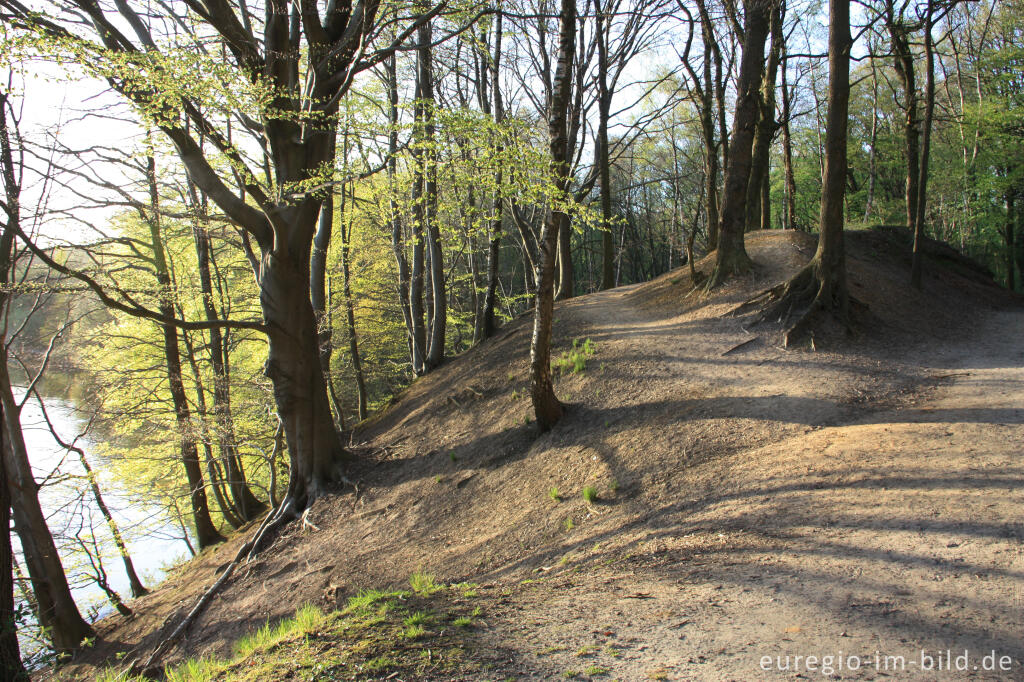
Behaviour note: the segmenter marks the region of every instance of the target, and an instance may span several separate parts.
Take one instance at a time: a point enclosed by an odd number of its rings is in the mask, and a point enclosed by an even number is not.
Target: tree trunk
[[[845,265],[844,224],[844,203],[847,180],[847,141],[849,94],[849,65],[852,40],[850,33],[850,0],[830,0],[829,63],[829,101],[825,138],[825,163],[819,225],[819,239],[816,253],[809,263],[791,279],[746,302],[745,307],[767,299],[773,303],[760,315],[763,320],[787,315],[798,306],[809,305],[796,323],[786,331],[784,343],[788,346],[814,332],[815,326],[823,315],[830,316],[848,328],[849,299]]]
[[[1015,290],[1016,286],[1014,267],[1016,258],[1014,232],[1015,234],[1015,192],[1011,189],[1005,192],[1006,219],[1004,237],[1006,251],[1007,283],[1007,288],[1011,291]]]
[[[313,248],[311,254],[311,279],[310,284],[311,300],[318,325],[318,340],[320,361],[338,425],[344,425],[344,415],[336,395],[331,377],[331,360],[333,353],[333,327],[331,318],[328,288],[327,265],[328,254],[333,231],[335,208],[335,193],[333,186],[327,189],[321,205],[317,229],[313,242]],[[329,137],[330,157],[336,158],[337,134]]]
[[[755,128],[750,174],[748,181],[745,230],[767,229],[763,213],[769,209],[765,200],[765,191],[768,181],[771,145],[777,129],[775,118],[775,97],[777,73],[783,46],[783,0],[778,0],[771,9],[770,28],[771,42],[758,97],[758,116]]]
[[[704,144],[705,185],[704,192],[707,229],[707,248],[709,252],[717,249],[720,222],[718,184],[719,180],[719,146],[715,139],[714,102],[713,91],[717,86],[712,74],[712,62],[710,55],[714,56],[720,70],[721,58],[710,17],[707,12],[705,2],[699,2],[704,50],[703,78],[704,82],[700,115]]]
[[[169,389],[178,429],[181,458],[186,474],[196,536],[200,549],[222,542],[225,538],[217,531],[211,520],[190,410],[183,382],[180,352],[176,327],[168,323],[160,324],[162,334]],[[174,319],[171,282],[160,230],[160,225],[155,160],[151,155],[147,160],[147,177],[150,195],[150,205],[147,220],[150,232],[155,274],[159,288],[159,311],[167,320]]]
[[[93,634],[92,628],[82,617],[72,596],[63,567],[38,498],[39,487],[33,475],[20,422],[20,408],[14,397],[8,363],[6,329],[0,336],[0,458],[5,475],[7,502],[0,503],[6,509],[11,507],[36,603],[36,616],[41,626],[46,629],[54,649],[62,655],[76,650],[83,640]],[[4,208],[8,220],[0,233],[0,297],[0,313],[6,312],[10,302],[15,266],[15,233],[20,221],[21,169],[15,165],[15,155],[8,126],[8,103],[6,94],[0,91],[0,171],[4,192]],[[4,561],[0,568],[6,576],[10,575],[10,563]],[[9,539],[9,525],[3,525],[0,529]],[[5,610],[7,602],[5,594],[2,603]],[[15,139],[20,139],[15,128]]]
[[[596,36],[598,51],[598,104],[599,114],[597,148],[599,171],[599,179],[602,237],[602,275],[600,289],[605,290],[614,287],[614,239],[611,228],[611,191],[608,128],[610,115],[611,95],[608,89],[608,55],[606,30],[605,26],[606,18],[598,0],[595,10],[597,14],[596,25]],[[610,0],[606,0],[606,4],[610,4]]]
[[[269,349],[265,372],[273,383],[275,403],[284,428],[290,463],[290,476],[287,495],[278,513],[279,518],[297,514],[325,492],[340,474],[339,462],[345,454],[333,422],[324,377],[319,362],[317,326],[309,295],[309,268],[308,253],[312,237],[311,233],[308,240],[294,248],[277,248],[263,252],[260,282],[260,301],[268,327]]]
[[[795,230],[797,226],[795,213],[796,187],[792,153],[792,143],[790,123],[791,111],[791,94],[788,87],[787,78],[788,65],[784,64],[781,72],[782,96],[782,122],[785,184],[786,188],[785,197],[786,204],[784,225],[785,229]]]
[[[417,353],[416,332],[411,306],[411,280],[410,267],[406,254],[402,222],[399,213],[397,202],[393,197],[396,190],[399,116],[398,109],[398,90],[396,57],[392,55],[383,63],[389,102],[388,112],[389,119],[387,175],[392,196],[390,203],[392,249],[396,262],[398,273],[398,288],[399,300],[407,332],[407,342],[410,358],[415,374],[417,366],[422,366],[421,356]]]
[[[907,171],[905,186],[906,224],[909,229],[915,229],[918,200],[919,164],[918,109],[914,60],[909,41],[909,29],[893,16],[891,7],[888,19],[888,26],[892,42],[894,58],[894,66],[904,91],[904,137]]]
[[[431,25],[428,21],[418,29],[417,70],[421,116],[419,123],[424,167],[422,175],[423,189],[423,219],[429,253],[430,311],[429,337],[424,365],[425,371],[430,371],[439,366],[444,359],[447,315],[447,300],[444,269],[444,261],[437,215],[437,171],[435,142],[433,70]]]
[[[498,167],[495,177],[495,188],[492,201],[492,215],[488,248],[485,295],[483,303],[481,339],[492,337],[496,329],[495,311],[497,303],[497,292],[500,269],[500,248],[503,230],[503,206],[502,187],[503,177],[502,168]],[[489,64],[481,68],[481,82],[486,85],[487,74],[490,73],[492,111],[493,121],[499,126],[503,123],[505,113],[499,78],[502,52],[503,26],[503,14],[499,7],[495,17],[494,48]],[[500,157],[503,149],[498,131],[498,142],[495,152]],[[487,92],[482,92],[482,104],[485,108],[488,101]]]
[[[0,680],[14,682],[27,681],[28,677],[21,660],[14,610],[13,554],[10,535],[11,509],[11,498],[5,464],[5,457],[0,456]],[[5,429],[0,429],[0,448],[7,449],[4,441]]]
[[[773,0],[748,0],[745,4],[745,25],[742,57],[737,85],[738,93],[731,137],[722,206],[721,224],[715,266],[707,288],[716,287],[732,276],[746,273],[753,266],[745,249],[744,239],[747,193],[751,168],[753,139],[758,118],[759,102],[758,90],[762,80],[764,48],[768,33]]]
[[[564,300],[574,297],[574,275],[571,246],[572,232],[571,219],[567,213],[559,212],[559,221],[557,235],[557,249],[558,285],[554,300]]]
[[[844,204],[847,179],[848,115],[850,90],[849,67],[852,38],[850,32],[850,0],[830,0],[829,49],[829,107],[827,116],[825,146],[826,155],[819,228],[819,241],[814,259],[820,288],[817,297],[820,305],[844,322],[848,321],[848,291],[845,264],[844,219]]]
[[[225,469],[227,482],[235,510],[243,521],[249,521],[257,517],[265,508],[252,492],[246,480],[239,454],[230,401],[230,381],[227,370],[227,348],[222,330],[214,325],[209,331],[209,351],[213,376],[213,398],[218,448]],[[210,265],[211,259],[211,244],[205,225],[197,221],[193,229],[204,309],[207,320],[212,322],[220,319],[213,300],[213,289]],[[328,337],[327,363],[329,363],[330,354]]]
[[[917,186],[918,194],[913,226],[914,230],[911,276],[911,285],[918,290],[922,289],[922,264],[924,244],[924,225],[927,201],[927,188],[931,135],[935,100],[934,65],[934,49],[932,33],[933,0],[928,0],[926,11],[924,45],[926,61],[925,109],[921,145],[921,156]]]
[[[208,478],[207,485],[221,511],[222,518],[235,529],[241,528],[244,524],[230,498],[219,463],[214,459],[212,444],[215,439],[209,433],[205,392],[199,367],[195,355],[195,348],[187,331],[182,334],[181,339],[185,345],[185,356],[192,371],[195,392],[196,408],[200,430],[200,439]]]
[[[0,350],[0,405],[4,463],[14,520],[36,602],[40,624],[46,629],[54,649],[63,655],[77,649],[82,641],[93,634],[91,626],[83,619],[71,594],[67,579],[38,498],[38,485],[33,477],[21,429],[18,406],[14,398],[7,367],[6,347]]]
[[[87,475],[94,499],[104,518],[114,540],[129,580],[130,590],[133,599],[149,593],[137,574],[132,560],[125,543],[119,527],[109,510],[102,495],[96,475],[92,469],[84,451],[74,446],[72,450],[78,454],[80,462]]]
[[[561,225],[569,218],[558,211],[550,210],[538,238],[539,263],[536,274],[537,290],[535,298],[533,334],[531,340],[531,398],[538,425],[542,431],[550,429],[562,416],[564,409],[554,394],[550,364],[554,290],[554,269],[558,236]],[[550,168],[559,192],[564,194],[568,185],[568,140],[567,119],[572,77],[576,16],[576,0],[561,0],[559,40],[557,61],[548,116]]]
[[[878,100],[879,92],[876,63],[872,58],[870,62],[872,78],[872,119],[869,146],[868,167],[868,175],[864,216],[864,221],[869,222],[873,207],[876,179],[876,166],[878,127],[879,120],[878,111]]]
[[[343,284],[343,294],[345,301],[349,341],[349,349],[354,371],[357,389],[357,408],[359,421],[368,417],[368,396],[358,343],[355,320],[355,306],[351,286],[350,263],[350,253],[351,225],[346,229],[343,222],[342,227],[342,247],[341,251]],[[344,212],[342,217],[344,221]]]

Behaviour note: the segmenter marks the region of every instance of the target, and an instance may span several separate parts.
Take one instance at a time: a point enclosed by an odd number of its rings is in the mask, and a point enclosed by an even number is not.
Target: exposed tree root
[[[200,598],[192,609],[170,635],[160,643],[142,666],[137,663],[131,666],[131,674],[158,679],[161,673],[157,663],[183,636],[189,627],[203,611],[212,599],[224,586],[244,559],[245,563],[252,562],[269,543],[273,533],[286,523],[296,518],[301,518],[304,526],[319,530],[307,517],[311,505],[323,492],[318,490],[305,495],[305,503],[300,506],[295,496],[290,494],[275,508],[271,510],[249,540],[241,546],[233,559],[227,566],[217,580]],[[339,475],[339,481],[352,485],[358,496],[358,487],[343,475]]]
[[[814,332],[828,322],[835,321],[848,333],[851,329],[849,314],[849,303],[859,304],[846,296],[844,292],[838,292],[831,282],[821,276],[817,262],[813,260],[789,280],[764,291],[746,301],[732,310],[730,314],[740,314],[760,308],[762,312],[753,323],[774,322],[786,327],[782,341],[787,348],[810,337],[813,345]],[[794,314],[798,315],[795,323],[789,324]]]
[[[219,590],[225,585],[245,556],[249,555],[257,539],[263,536],[267,528],[274,524],[281,510],[271,510],[266,517],[251,539],[240,548],[233,559],[224,570],[220,577],[200,598],[192,609],[170,635],[162,641],[149,657],[143,665],[135,664],[131,667],[131,674],[144,676],[155,680],[160,676],[160,670],[155,666],[161,657],[180,640],[188,628],[202,612]]]

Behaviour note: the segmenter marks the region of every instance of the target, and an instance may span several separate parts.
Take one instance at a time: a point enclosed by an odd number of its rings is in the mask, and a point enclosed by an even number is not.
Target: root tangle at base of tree
[[[838,323],[848,334],[851,330],[849,311],[850,300],[844,288],[835,286],[828,278],[821,275],[822,271],[817,262],[813,260],[790,279],[751,298],[733,310],[731,314],[740,314],[759,308],[763,309],[753,324],[776,322],[786,327],[783,338],[783,345],[788,348],[810,336],[813,340],[815,331],[830,320]],[[800,316],[790,325],[794,313]]]

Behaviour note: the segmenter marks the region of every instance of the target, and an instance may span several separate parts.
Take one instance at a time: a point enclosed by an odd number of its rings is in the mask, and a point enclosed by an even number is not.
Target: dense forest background
[[[36,15],[14,0],[1,0],[6,218],[3,247],[5,439],[10,442],[25,397],[73,399],[98,475],[52,471],[47,482],[73,480],[80,496],[100,496],[98,484],[164,509],[194,553],[286,501],[315,493],[294,488],[298,426],[283,406],[309,384],[275,348],[271,327],[287,328],[297,304],[268,295],[277,249],[291,237],[277,222],[309,225],[303,266],[288,273],[312,308],[329,428],[340,435],[384,406],[415,379],[490,336],[505,322],[530,312],[548,254],[556,300],[650,279],[715,251],[740,102],[754,102],[745,229],[818,231],[824,183],[829,86],[826,9],[816,2],[582,2],[572,23],[575,35],[568,55],[558,6],[514,0],[491,5],[375,5],[346,61],[320,109],[313,66],[322,44],[294,36],[319,34],[297,4],[268,2],[266,16],[235,3],[195,0],[145,16],[119,4],[72,2],[83,22],[58,16],[62,2]],[[1024,34],[1024,7],[1019,0],[956,2],[878,0],[853,6],[844,229],[895,226],[911,259],[914,231],[949,244],[983,264],[1008,288],[1024,292]],[[128,553],[109,517],[90,519],[90,540],[83,542],[81,514],[52,532],[75,581],[97,582],[114,605],[121,603],[106,577]],[[243,34],[259,34],[269,55],[273,36],[302,46],[292,62],[267,80],[250,77]],[[562,105],[564,175],[551,171],[552,110]],[[44,610],[28,576],[15,577],[19,602]],[[760,68],[754,91],[742,82],[744,55],[753,50]],[[86,96],[55,113],[57,85]],[[287,140],[317,130],[308,149]],[[273,237],[251,214],[267,215]]]

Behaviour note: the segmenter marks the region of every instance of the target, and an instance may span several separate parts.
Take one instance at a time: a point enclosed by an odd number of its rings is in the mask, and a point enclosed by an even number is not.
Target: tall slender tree
[[[535,297],[533,334],[531,341],[531,398],[538,425],[542,430],[548,430],[562,417],[564,409],[554,393],[550,364],[554,293],[554,275],[558,232],[563,220],[567,219],[564,204],[569,181],[568,136],[568,119],[573,76],[573,57],[575,49],[576,0],[561,0],[559,16],[559,41],[548,115],[550,170],[556,188],[556,204],[548,212],[538,240],[539,262],[536,269],[537,288]]]

